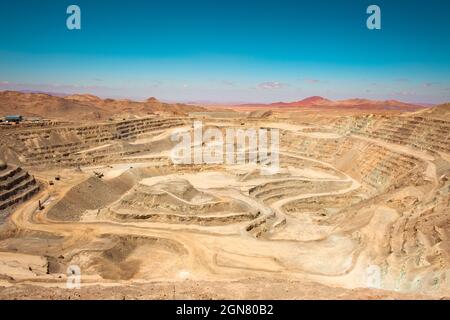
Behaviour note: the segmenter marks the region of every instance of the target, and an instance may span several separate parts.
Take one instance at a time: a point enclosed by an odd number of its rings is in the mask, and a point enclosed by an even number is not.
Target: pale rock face
[[[2,170],[6,169],[7,165],[5,161],[1,160],[0,161],[0,170]]]

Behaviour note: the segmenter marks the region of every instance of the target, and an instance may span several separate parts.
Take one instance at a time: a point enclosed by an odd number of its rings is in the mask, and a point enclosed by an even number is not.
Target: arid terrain
[[[0,113],[40,117],[46,120],[25,121],[19,124],[0,124],[0,299],[192,299],[438,299],[450,297],[450,103],[429,108],[392,101],[350,100],[343,102],[314,97],[300,105],[233,106],[230,110],[161,103],[155,98],[140,102],[105,99],[83,95],[64,97],[3,91],[0,95]],[[193,132],[193,121],[202,121],[204,129],[213,128],[223,132],[228,128],[280,129],[279,151],[280,171],[265,175],[263,159],[254,164],[173,164],[170,155],[176,143],[170,138],[174,132]],[[81,289],[67,289],[68,266],[80,266]]]

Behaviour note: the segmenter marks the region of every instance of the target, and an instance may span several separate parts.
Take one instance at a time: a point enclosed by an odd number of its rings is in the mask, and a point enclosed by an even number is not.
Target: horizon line
[[[397,99],[372,99],[358,96],[354,97],[349,97],[342,99],[332,99],[325,96],[309,95],[293,100],[274,100],[270,102],[254,101],[223,101],[204,99],[187,99],[183,100],[159,98],[151,95],[147,97],[112,95],[107,95],[88,93],[76,93],[58,92],[35,90],[30,90],[26,89],[22,90],[0,89],[0,92],[14,92],[26,94],[45,94],[51,96],[63,98],[76,95],[83,96],[93,96],[104,100],[108,99],[117,100],[127,100],[139,102],[144,102],[149,99],[154,98],[163,103],[173,103],[206,106],[228,106],[251,105],[268,105],[280,103],[292,103],[299,102],[311,98],[320,98],[336,102],[352,100],[361,100],[383,102],[391,101],[420,106],[434,106],[449,103],[450,101],[432,102],[427,102],[409,101]]]

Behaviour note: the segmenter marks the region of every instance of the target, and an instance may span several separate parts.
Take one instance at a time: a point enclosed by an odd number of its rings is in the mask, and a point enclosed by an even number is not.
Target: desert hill
[[[243,109],[250,110],[262,108],[267,109],[277,109],[277,111],[287,109],[291,112],[293,108],[309,108],[316,107],[324,109],[339,109],[346,108],[344,109],[377,110],[387,110],[410,111],[415,111],[425,108],[422,106],[394,100],[384,100],[386,101],[363,99],[350,99],[333,101],[319,96],[312,96],[299,101],[289,102],[279,102],[267,104],[245,104],[230,106],[234,109]]]
[[[165,113],[177,115],[185,115],[190,112],[195,111],[204,111],[202,107],[180,104],[169,104],[158,101],[155,97],[142,102],[127,100],[102,99],[93,95],[72,95],[64,97],[54,96],[49,94],[37,93],[25,93],[13,91],[0,92],[0,115],[17,114],[28,116],[37,116],[49,118],[62,119],[97,120],[126,115],[131,115],[142,116],[155,113]]]
[[[450,116],[450,103],[446,103],[444,104],[438,105],[434,107],[427,109],[422,110],[418,113],[425,115],[437,118],[441,118],[448,119]]]

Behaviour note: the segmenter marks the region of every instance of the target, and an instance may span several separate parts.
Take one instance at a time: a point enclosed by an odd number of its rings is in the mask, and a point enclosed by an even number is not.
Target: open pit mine
[[[450,296],[450,104],[407,112],[348,110],[286,112],[281,110],[241,112],[234,110],[164,113],[125,117],[32,121],[0,126],[0,299],[21,298],[56,299],[228,299],[312,299],[445,298]],[[177,142],[172,139],[174,131],[193,134],[194,121],[202,121],[204,130],[211,128],[218,130],[260,128],[279,130],[279,171],[265,174],[262,158],[256,163],[174,164],[170,155]]]

